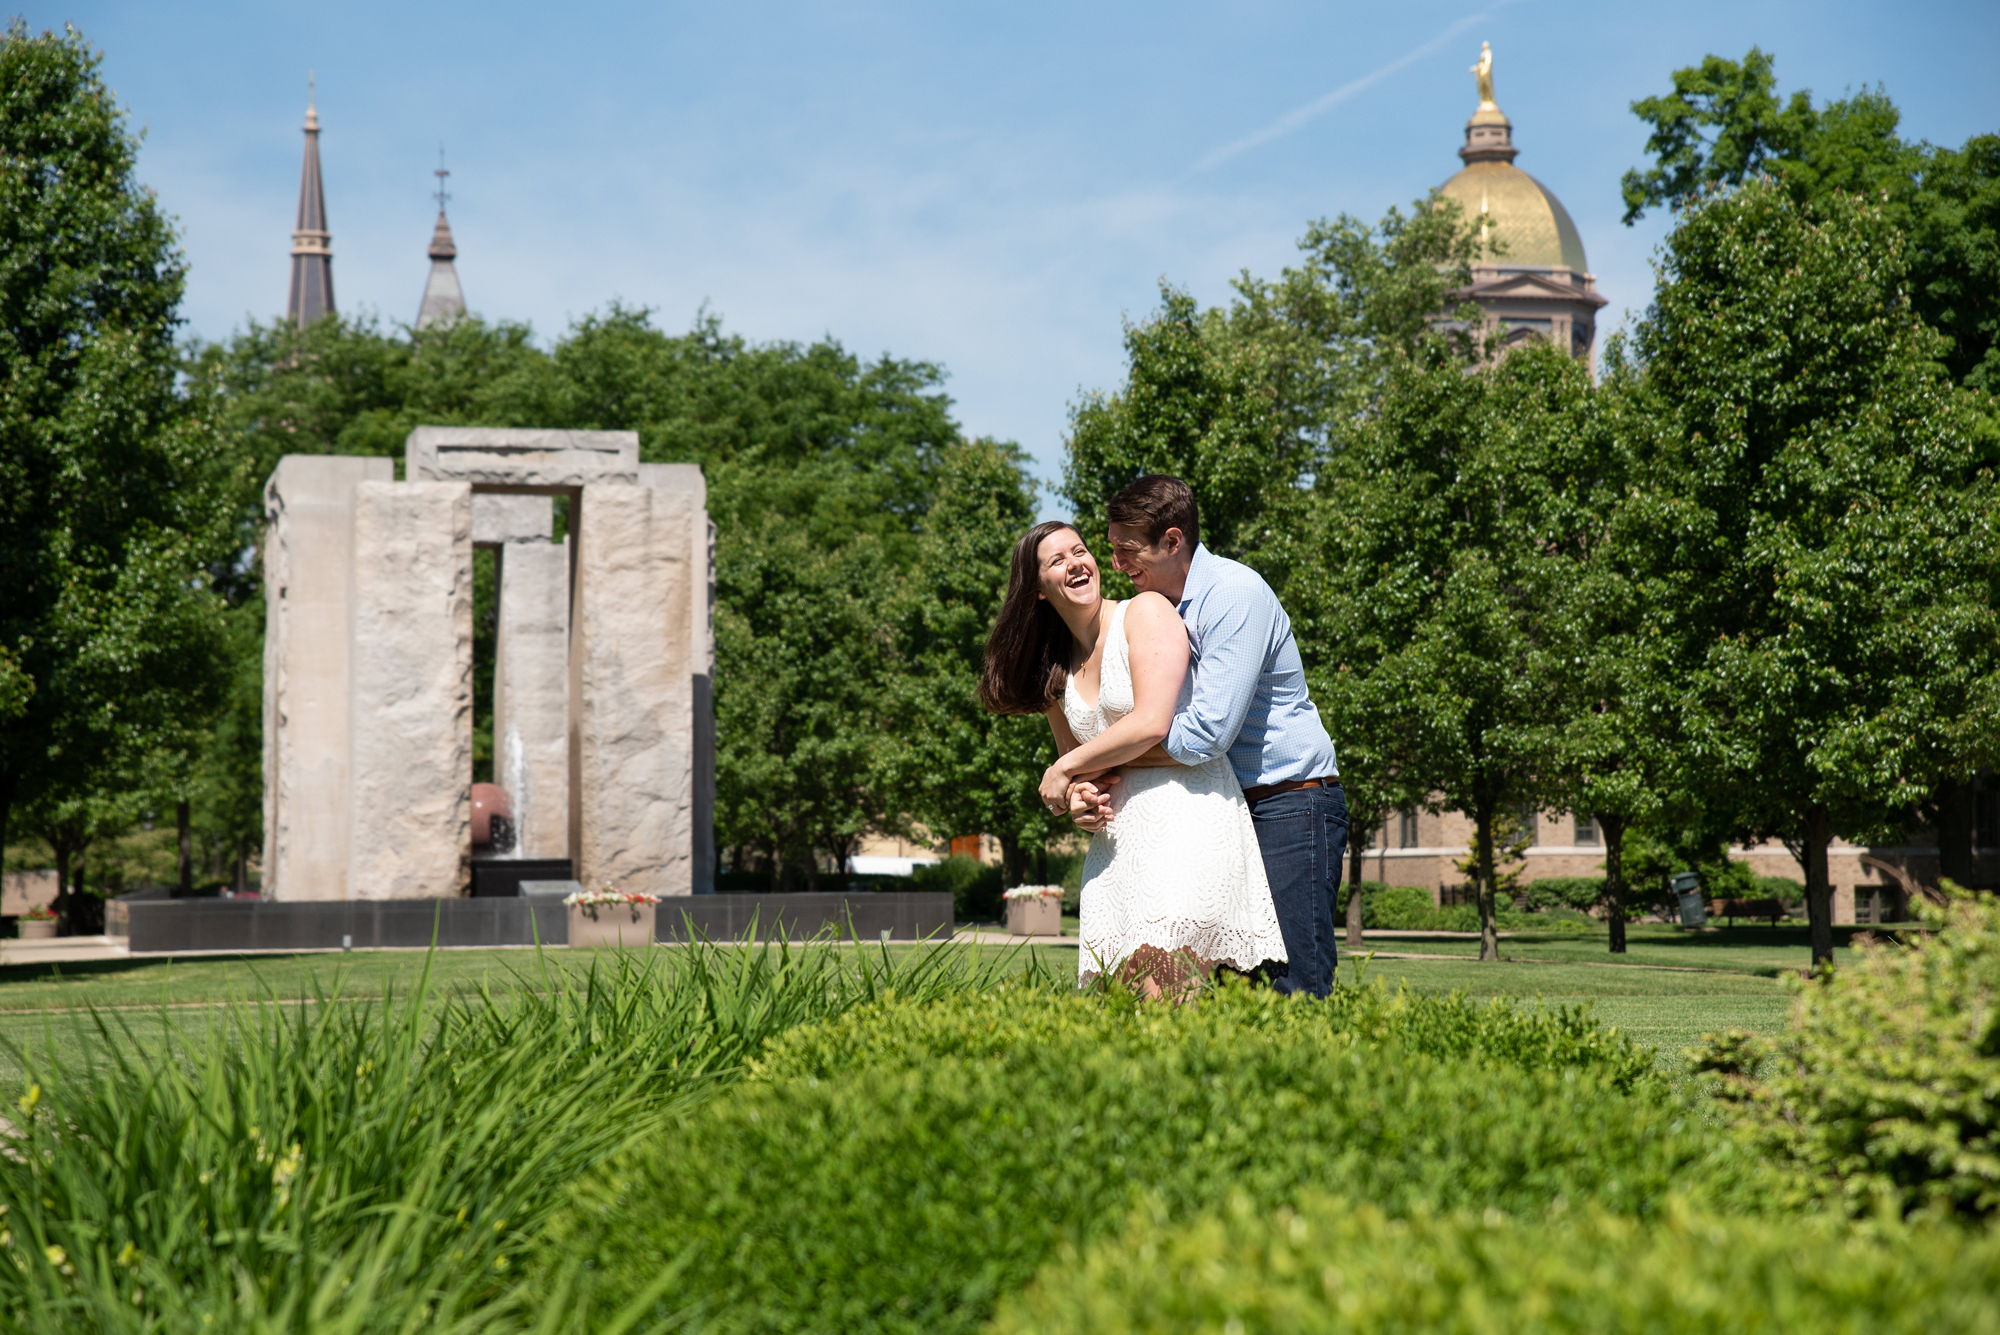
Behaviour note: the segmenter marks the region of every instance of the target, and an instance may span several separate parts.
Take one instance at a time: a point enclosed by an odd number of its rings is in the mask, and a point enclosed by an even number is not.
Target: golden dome
[[[1483,257],[1502,267],[1567,267],[1580,276],[1588,271],[1584,248],[1568,213],[1550,191],[1511,164],[1518,153],[1511,143],[1511,122],[1496,104],[1493,86],[1493,62],[1490,44],[1482,43],[1481,59],[1470,70],[1476,75],[1480,104],[1466,124],[1464,145],[1458,153],[1467,166],[1443,185],[1440,194],[1459,203],[1470,220],[1484,223],[1482,230],[1505,248],[1499,253]]]
[[[1582,275],[1589,269],[1581,238],[1562,204],[1547,188],[1509,162],[1489,159],[1472,161],[1441,187],[1441,195],[1459,202],[1469,220],[1486,220],[1489,235],[1505,246],[1491,261],[1503,266],[1565,266]]]

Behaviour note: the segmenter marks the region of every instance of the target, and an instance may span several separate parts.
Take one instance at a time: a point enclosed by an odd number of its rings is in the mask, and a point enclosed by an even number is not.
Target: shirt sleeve
[[[1163,748],[1182,765],[1194,766],[1226,754],[1237,738],[1254,701],[1277,614],[1276,598],[1241,597],[1220,590],[1203,601],[1197,613],[1201,651],[1189,705],[1175,716]]]

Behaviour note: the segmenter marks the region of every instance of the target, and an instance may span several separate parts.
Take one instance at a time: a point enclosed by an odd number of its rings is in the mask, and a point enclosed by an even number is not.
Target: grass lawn
[[[1596,1017],[1657,1048],[1668,1065],[1703,1032],[1730,1026],[1771,1033],[1783,1025],[1788,999],[1776,977],[1798,969],[1807,950],[1802,929],[1762,927],[1687,934],[1666,926],[1633,928],[1625,964],[1669,965],[1673,968],[1617,967],[1598,938],[1519,936],[1502,942],[1503,963],[1476,962],[1477,941],[1372,939],[1372,949],[1426,958],[1362,960],[1342,950],[1342,976],[1427,992],[1464,991],[1473,996],[1592,1004]],[[32,1050],[50,1040],[73,1056],[103,1044],[88,1010],[101,1009],[142,1048],[157,1047],[168,1023],[197,1031],[211,1009],[233,1000],[273,997],[291,1003],[323,992],[361,1001],[410,992],[422,974],[427,956],[414,950],[352,953],[122,960],[74,964],[21,965],[0,969],[0,1039]],[[588,967],[590,955],[562,950],[515,949],[440,951],[430,963],[432,986],[445,994],[541,987],[544,966],[555,980]],[[1063,977],[1074,977],[1076,946],[1040,943],[1011,951],[1014,968],[1038,957]],[[17,1079],[20,1063],[0,1050],[0,1079]],[[1005,955],[1010,947],[960,947]],[[899,957],[918,947],[893,946]],[[677,952],[660,953],[670,968]]]
[[[1690,931],[1673,926],[1648,924],[1628,927],[1627,952],[1621,956],[1610,955],[1604,931],[1582,936],[1523,932],[1499,941],[1503,960],[1643,965],[1749,973],[1770,977],[1804,971],[1811,961],[1808,929],[1802,925],[1741,925]],[[1476,939],[1399,939],[1393,934],[1369,933],[1367,947],[1386,952],[1476,958],[1480,947]],[[1852,939],[1866,932],[1894,932],[1894,927],[1877,928],[1844,926],[1834,928],[1836,967],[1852,956]]]

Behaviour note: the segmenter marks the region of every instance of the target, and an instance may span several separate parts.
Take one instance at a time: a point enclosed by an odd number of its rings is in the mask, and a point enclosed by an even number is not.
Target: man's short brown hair
[[[1194,494],[1185,482],[1172,476],[1155,474],[1141,477],[1124,488],[1111,500],[1107,508],[1108,522],[1132,526],[1146,532],[1148,545],[1157,545],[1168,528],[1179,528],[1190,553],[1199,541],[1198,511]]]

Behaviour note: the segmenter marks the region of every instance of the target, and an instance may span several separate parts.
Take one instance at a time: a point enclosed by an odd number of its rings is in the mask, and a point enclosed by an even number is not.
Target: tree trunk
[[[1832,964],[1833,936],[1831,929],[1832,893],[1828,860],[1828,849],[1831,839],[1829,814],[1823,805],[1815,805],[1806,812],[1801,823],[1812,960],[1814,967]]]
[[[6,779],[0,781],[0,880],[4,880],[8,827],[14,788],[13,780],[10,774]]]
[[[1950,879],[1962,886],[1970,885],[1974,874],[1975,807],[1973,782],[1967,781],[1942,783],[1936,794],[1937,818],[1936,829],[1941,877]]]
[[[184,799],[177,803],[176,814],[178,830],[178,895],[184,897],[192,894],[192,857],[190,803]]]
[[[236,894],[240,896],[247,892],[247,850],[240,851],[235,861],[235,872],[233,880],[233,887]]]
[[[66,924],[70,899],[70,874],[71,850],[66,840],[51,840],[51,849],[56,863],[57,881],[57,891],[51,907],[59,918],[58,933],[62,932]]]
[[[1622,865],[1622,836],[1627,823],[1624,817],[1599,814],[1597,820],[1605,842],[1606,889],[1611,953],[1626,953],[1626,889]]]
[[[1346,945],[1352,950],[1361,948],[1364,943],[1362,899],[1359,887],[1362,876],[1367,845],[1372,841],[1373,831],[1364,829],[1357,834],[1351,827],[1350,832],[1350,870],[1346,911]]]
[[[1484,961],[1498,961],[1496,910],[1495,855],[1493,829],[1495,813],[1491,804],[1481,803],[1475,814],[1477,849],[1476,891],[1481,923],[1481,943],[1479,960]]]
[[[1017,833],[1002,833],[999,837],[1002,854],[1002,870],[1003,888],[1011,888],[1025,883],[1026,859],[1026,848]]]

